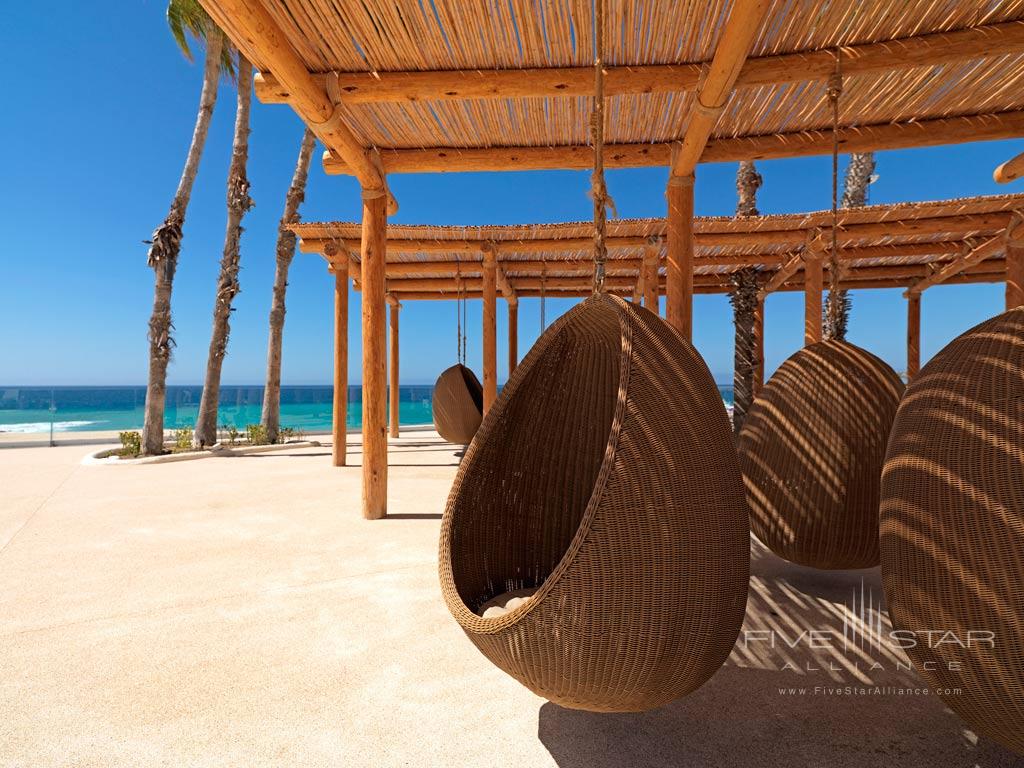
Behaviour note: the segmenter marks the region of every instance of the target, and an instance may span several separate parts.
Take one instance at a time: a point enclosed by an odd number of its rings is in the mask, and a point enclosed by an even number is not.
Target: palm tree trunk
[[[240,291],[239,282],[241,221],[253,204],[248,192],[250,185],[246,175],[252,86],[252,65],[239,53],[238,60],[238,93],[232,153],[227,185],[227,226],[213,313],[213,325],[205,379],[195,428],[194,439],[197,446],[211,445],[217,441],[217,422],[221,371],[228,343],[233,299]]]
[[[262,411],[262,421],[266,429],[268,440],[272,443],[277,441],[280,427],[280,393],[283,329],[286,311],[286,293],[289,268],[295,253],[296,235],[286,227],[299,220],[299,208],[303,200],[315,138],[312,132],[306,128],[302,141],[292,180],[286,196],[284,210],[279,224],[276,251],[276,265],[271,308],[269,318],[269,333],[267,370]]]
[[[154,271],[155,281],[153,306],[148,328],[149,352],[149,365],[142,444],[144,454],[154,455],[163,452],[164,418],[166,395],[166,375],[173,345],[171,309],[171,295],[182,236],[182,230],[189,201],[203,151],[216,100],[223,47],[223,34],[214,27],[207,36],[203,81],[195,127],[182,174],[168,214],[164,221],[154,232],[148,254],[148,264]]]
[[[740,161],[736,181],[738,197],[736,216],[755,216],[759,215],[756,198],[758,190],[763,183],[763,179],[756,169],[754,161]]]
[[[757,267],[744,267],[731,275],[733,287],[729,295],[734,314],[735,336],[734,355],[733,427],[736,434],[740,431],[745,417],[753,402],[753,379],[756,366],[757,345],[754,331],[757,296],[760,287]]]
[[[735,333],[734,350],[733,426],[737,434],[753,401],[753,379],[756,366],[756,340],[754,336],[754,325],[759,285],[757,268],[749,267],[733,273],[731,279],[733,286],[728,297],[733,308]],[[736,217],[759,215],[756,197],[763,180],[753,161],[740,161],[736,182],[738,197]]]
[[[875,168],[875,160],[872,152],[851,154],[844,181],[844,189],[840,204],[842,208],[860,207],[866,204],[869,186],[872,181]],[[846,340],[848,326],[852,303],[846,290],[836,290],[835,294],[830,290],[826,298],[824,309],[824,338],[841,341]],[[832,303],[839,303],[833,319]]]

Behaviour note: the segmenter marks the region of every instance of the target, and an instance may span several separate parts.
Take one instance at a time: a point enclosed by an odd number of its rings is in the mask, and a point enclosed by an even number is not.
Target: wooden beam
[[[518,364],[518,298],[514,298],[507,301],[508,313],[508,357],[509,377],[513,373]]]
[[[960,214],[956,202],[949,201],[949,211],[933,215],[844,223],[841,214],[838,240],[845,250],[859,240],[875,236],[892,237],[922,234],[967,233],[1006,228],[1013,215],[1011,210]],[[592,238],[540,238],[528,240],[504,240],[495,242],[479,240],[428,240],[393,237],[388,240],[389,253],[417,253],[468,254],[471,259],[458,259],[461,266],[480,264],[479,255],[487,247],[499,247],[501,254],[548,253],[555,251],[573,255],[557,262],[547,258],[546,263],[591,262]],[[695,243],[702,246],[746,249],[753,245],[803,244],[808,231],[831,233],[830,215],[826,211],[807,215],[801,223],[769,230],[761,221],[752,222],[750,229],[742,228],[729,231],[694,231]],[[934,253],[929,248],[948,248],[952,245],[948,241],[937,243],[908,243],[878,246],[855,246],[877,250],[849,254],[849,258],[869,258],[898,250],[906,255]],[[645,249],[655,237],[660,244],[667,236],[612,236],[606,239],[609,249]],[[345,252],[344,241],[339,238],[307,238],[300,239],[300,251],[308,253],[323,253],[325,248],[339,245],[339,254]],[[766,256],[722,253],[712,257],[700,257],[705,264],[750,264]],[[501,264],[542,263],[538,260],[499,258]],[[712,226],[719,223],[696,220],[696,226]],[[627,263],[621,256],[610,260],[618,264]],[[734,226],[743,220],[733,220],[726,225]]]
[[[496,261],[495,275],[497,288],[506,300],[510,301],[515,299],[515,292],[505,275],[503,270],[501,264]]]
[[[839,152],[847,153],[948,145],[971,142],[1018,138],[1024,135],[1024,110],[972,115],[873,125],[841,126],[839,132]],[[471,171],[517,171],[559,169],[589,169],[592,164],[592,149],[587,146],[556,146],[552,147],[486,147],[470,148],[440,147],[420,149],[379,149],[386,173],[462,172]],[[719,162],[796,157],[832,154],[832,130],[821,129],[775,134],[709,139],[699,162]],[[655,144],[608,144],[605,148],[605,166],[609,168],[668,166],[671,159],[672,143]],[[324,169],[327,174],[347,174],[351,172],[345,161],[327,152],[324,157]]]
[[[483,342],[483,411],[487,412],[497,398],[497,383],[496,316],[497,277],[496,255],[492,248],[484,251],[482,284],[483,302],[482,320],[483,324],[482,338]]]
[[[484,290],[484,279],[480,277],[465,278],[452,274],[447,276],[425,277],[389,278],[387,288],[390,293],[403,300],[410,293],[433,291],[456,294],[462,288],[472,293],[479,293]],[[843,270],[842,280],[844,285],[854,285],[863,280],[895,279],[913,281],[929,276],[935,269],[952,262],[945,260],[922,264],[910,264],[848,267]],[[584,289],[592,283],[590,275],[561,275],[557,276],[523,275],[508,279],[517,297],[528,291],[537,291],[543,286],[552,291]],[[799,269],[805,257],[801,254],[796,256],[797,262],[788,261],[784,269],[777,271],[760,292],[766,294],[787,286],[802,286],[804,278]],[[636,272],[632,275],[611,275],[606,278],[606,288],[631,294],[636,284]],[[728,288],[728,273],[694,274],[694,286],[720,285]],[[981,273],[1004,268],[1002,260],[989,260],[984,263],[970,266],[964,269],[964,273]],[[652,288],[657,291],[667,286],[667,276],[656,277],[652,282]],[[356,290],[361,290],[361,285],[356,283]]]
[[[1011,211],[964,214],[955,212],[955,203],[951,201],[951,212],[938,215],[842,224],[842,217],[838,238],[841,258],[872,258],[890,253],[901,255],[922,255],[944,252],[956,246],[950,241],[934,243],[909,243],[875,246],[852,246],[856,241],[874,236],[895,237],[920,234],[963,233],[1004,229],[1012,217]],[[696,230],[693,238],[697,245],[721,248],[748,248],[752,245],[773,245],[802,244],[810,230],[831,232],[826,212],[807,217],[803,227],[714,232]],[[571,254],[568,258],[557,260],[546,259],[543,263],[554,264],[581,262],[592,264],[592,238],[540,238],[533,240],[499,240],[501,254],[547,253],[556,252]],[[459,259],[458,264],[464,268],[476,264],[479,272],[479,255],[489,243],[481,240],[424,240],[392,237],[387,244],[389,254],[410,253],[467,254],[471,259]],[[779,258],[771,255],[721,253],[714,256],[699,256],[699,263],[710,265],[751,265],[768,263],[764,259]],[[324,253],[324,249],[339,244],[339,255],[346,251],[343,241],[337,238],[307,238],[300,239],[300,251],[307,253]],[[606,241],[610,249],[645,249],[651,242],[651,236],[609,236]],[[498,258],[502,265],[538,265],[542,260]],[[626,265],[635,270],[639,262],[619,257],[609,259],[609,264]],[[864,248],[863,252],[854,252],[852,248]],[[664,242],[665,237],[657,235],[659,242]]]
[[[312,75],[326,89],[334,77],[341,103],[353,104],[488,99],[563,97],[592,97],[594,82],[592,67],[555,67],[494,70],[461,70],[358,72]],[[1015,21],[841,48],[844,75],[850,76],[880,73],[1014,53],[1024,50],[1024,23]],[[815,50],[747,59],[736,80],[735,87],[774,85],[827,80],[836,66],[832,50]],[[693,91],[698,86],[703,64],[688,63],[673,65],[646,65],[606,68],[604,88],[606,96]],[[263,103],[288,103],[293,96],[270,71],[255,77],[255,94]]]
[[[838,254],[840,261],[918,256],[946,256],[961,253],[962,241],[942,241],[931,243],[909,243],[873,246],[849,246],[840,249]],[[479,276],[482,272],[482,263],[477,261],[443,259],[432,261],[389,261],[386,267],[388,279],[426,275],[433,276],[446,275]],[[556,260],[522,259],[498,259],[503,278],[507,272],[516,275],[551,273],[552,271],[592,275],[594,265],[590,256],[585,258],[573,256]],[[723,266],[782,266],[787,259],[786,254],[772,253],[736,254],[722,252],[714,256],[694,256],[694,269]],[[612,258],[607,261],[608,274],[633,273],[643,268],[644,258]],[[998,229],[997,220],[982,214],[969,225],[976,230]],[[944,225],[934,220],[923,220],[929,229],[938,229]],[[911,234],[900,231],[901,222],[894,222],[896,235]],[[388,240],[389,255],[394,249],[391,244],[404,242],[399,240]],[[859,238],[860,233],[855,230],[848,236],[852,240]],[[1008,220],[1008,215],[999,215],[998,224]],[[656,270],[662,258],[658,257],[653,264]],[[701,236],[698,232],[694,239],[700,244]],[[330,241],[309,241],[310,244]],[[806,239],[798,229],[801,239]]]
[[[666,321],[678,331],[686,341],[692,342],[693,251],[694,246],[693,239],[694,175],[685,176],[670,176],[666,191],[668,207],[667,226],[666,281]]]
[[[808,346],[821,341],[823,332],[823,304],[822,300],[823,282],[823,254],[816,250],[807,250],[804,254],[804,306],[805,310],[804,331],[804,345]]]
[[[642,262],[643,284],[643,305],[655,314],[660,314],[659,301],[659,247],[654,245],[647,245]]]
[[[1000,235],[988,239],[975,247],[966,250],[961,256],[946,264],[932,274],[919,280],[909,287],[905,295],[921,292],[928,288],[945,282],[950,278],[962,272],[966,269],[1000,252],[1005,243],[1004,236]]]
[[[1019,213],[1007,228],[1005,234],[1006,287],[1005,298],[1006,310],[1015,308],[1024,304],[1024,217]]]
[[[385,293],[386,231],[386,198],[380,195],[369,197],[364,195],[363,204],[361,251],[362,321],[363,366],[362,387],[362,425],[363,457],[362,465],[363,495],[363,516],[368,519],[380,519],[387,515],[386,360]]]
[[[766,14],[772,3],[768,0],[733,0],[729,15],[721,34],[714,56],[696,93],[689,113],[686,131],[671,166],[671,175],[683,177],[691,176],[700,160],[713,130],[728,100],[755,38],[760,30]]]
[[[1024,177],[1024,153],[1021,153],[997,167],[993,173],[993,177],[996,182],[1004,184],[1015,180]]]
[[[345,466],[347,461],[347,407],[348,385],[348,261],[342,261],[332,269],[335,277],[334,296],[334,341],[332,443],[332,462],[335,467]]]
[[[908,381],[912,380],[918,373],[920,369],[920,323],[921,293],[913,293],[907,297],[907,354],[906,373]]]
[[[388,386],[389,408],[389,434],[391,438],[398,438],[400,434],[399,423],[400,411],[399,386],[399,312],[401,308],[401,304],[394,296],[389,294],[389,356],[389,382]]]
[[[854,290],[907,288],[916,278],[858,278],[854,280],[845,280],[840,283],[840,288]],[[1005,268],[1000,260],[995,269],[978,272],[968,272],[946,280],[946,284],[1002,283],[1005,279]],[[442,300],[454,302],[460,295],[454,290],[427,290],[401,293],[402,301]],[[546,298],[583,298],[592,295],[592,287],[588,281],[587,286],[561,289],[545,289]],[[695,280],[694,294],[726,294],[731,288],[724,280]],[[801,280],[786,283],[775,292],[804,292],[804,284]],[[540,289],[520,289],[516,291],[520,298],[538,298],[542,295]],[[613,286],[607,289],[608,293],[627,297],[633,289],[631,285],[626,287]],[[461,294],[465,299],[482,299],[482,291],[471,291]]]
[[[393,214],[398,208],[387,191],[386,181],[371,152],[363,147],[341,117],[344,107],[333,100],[324,83],[311,75],[274,18],[262,3],[249,0],[200,0],[204,7],[231,39],[244,41],[258,53],[258,58],[290,94],[290,103],[301,118],[329,149],[343,160],[365,190],[386,192]]]
[[[790,257],[782,267],[776,271],[758,293],[759,297],[763,300],[767,295],[780,289],[803,265],[804,260],[802,252]]]

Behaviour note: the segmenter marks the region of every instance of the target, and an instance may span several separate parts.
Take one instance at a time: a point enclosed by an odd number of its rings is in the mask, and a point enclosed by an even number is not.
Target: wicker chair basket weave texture
[[[725,408],[709,371],[697,351],[653,313],[613,297],[598,295],[586,300],[550,326],[524,359],[488,413],[457,474],[441,527],[440,580],[447,605],[470,639],[492,662],[538,694],[565,707],[596,711],[641,711],[660,706],[699,687],[723,664],[734,644],[744,615],[749,575],[749,527],[742,484]],[[530,601],[500,617],[484,619],[476,611],[496,594],[538,587]]]
[[[448,442],[465,445],[471,442],[482,421],[482,403],[483,395],[482,386],[472,370],[461,364],[457,364],[443,371],[435,383],[432,399],[432,411],[435,428],[441,437]]]
[[[747,494],[753,533],[774,553],[791,562],[821,569],[867,568],[878,565],[878,509],[882,468],[888,437],[904,386],[897,374],[883,360],[848,342],[826,341],[807,346],[788,358],[770,379],[748,413],[738,438],[739,459]]]
[[[919,640],[907,652],[919,673],[974,730],[1024,755],[1024,308],[1017,308],[986,321],[953,340],[924,367],[909,386],[895,422],[884,469],[880,515],[882,581],[893,625]]]

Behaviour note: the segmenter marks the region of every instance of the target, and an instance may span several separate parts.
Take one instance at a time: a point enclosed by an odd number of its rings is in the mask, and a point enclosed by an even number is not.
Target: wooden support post
[[[332,447],[332,460],[335,467],[345,466],[347,458],[347,407],[348,385],[348,260],[342,259],[335,263],[332,269],[335,277],[334,318],[334,357],[333,390]]]
[[[378,192],[364,193],[362,219],[361,260],[363,371],[362,384],[363,494],[362,515],[368,519],[385,518],[387,511],[386,360],[385,275],[387,198]]]
[[[752,396],[756,399],[764,384],[764,348],[765,337],[764,330],[765,296],[759,293],[755,310],[753,331],[754,339],[754,361],[752,383]]]
[[[807,250],[804,255],[805,323],[804,342],[806,346],[822,341],[823,332],[823,304],[822,300],[823,282],[823,254],[816,250]]]
[[[493,249],[485,249],[483,253],[482,287],[483,297],[483,310],[482,314],[483,326],[482,334],[483,342],[483,407],[485,414],[497,397],[496,310],[497,282],[497,272],[496,255]]]
[[[1006,287],[1005,302],[1007,310],[1015,308],[1024,304],[1024,216],[1018,214],[1007,228],[1005,253],[1006,263]]]
[[[644,306],[655,314],[659,314],[659,286],[658,263],[658,245],[651,243],[645,249],[642,264],[644,295],[643,300]]]
[[[906,373],[908,381],[912,380],[918,373],[920,369],[920,319],[921,293],[912,293],[907,296],[907,352]]]
[[[633,287],[631,298],[631,302],[636,305],[640,305],[642,300],[644,288],[644,276],[642,268],[637,274]]]
[[[393,438],[399,438],[399,312],[401,308],[401,304],[393,294],[388,294],[387,300],[389,305],[389,382],[388,386],[389,404],[389,435]]]
[[[688,341],[692,341],[693,254],[694,174],[686,176],[670,176],[666,193],[668,201],[667,234],[666,319]]]
[[[507,299],[508,309],[508,359],[509,377],[518,365],[518,298]]]

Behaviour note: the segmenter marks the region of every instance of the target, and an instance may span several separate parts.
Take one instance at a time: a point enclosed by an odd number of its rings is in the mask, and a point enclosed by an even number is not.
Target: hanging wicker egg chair
[[[749,573],[749,530],[741,480],[725,409],[708,369],[694,348],[651,312],[608,295],[594,295],[549,327],[518,367],[489,412],[456,477],[441,527],[440,579],[447,606],[474,644],[495,664],[538,694],[563,706],[594,711],[640,711],[659,706],[699,687],[720,667],[732,649],[744,615]],[[479,615],[496,597],[510,593],[523,598],[518,606],[492,619]]]
[[[894,627],[915,635],[918,644],[906,650],[919,673],[973,729],[1024,755],[1024,308],[1013,309],[962,334],[936,355],[911,382],[894,423],[883,475],[880,519],[882,581]]]
[[[878,564],[878,507],[881,472],[888,436],[904,386],[896,373],[882,360],[849,342],[827,341],[808,345],[784,362],[765,386],[746,417],[738,439],[739,462],[744,476],[753,532],[774,553],[791,562],[822,569],[868,568]]]
[[[434,426],[442,438],[448,442],[465,445],[471,442],[479,427],[483,416],[483,394],[481,384],[471,369],[461,364],[457,364],[443,371],[435,384],[432,399],[432,410]]]

